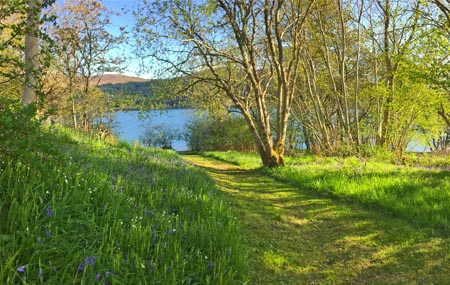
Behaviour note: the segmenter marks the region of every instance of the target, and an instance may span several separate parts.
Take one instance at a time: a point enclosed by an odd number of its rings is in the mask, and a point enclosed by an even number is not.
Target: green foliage
[[[2,1],[0,4],[0,19],[2,19],[0,23],[0,60],[1,64],[0,69],[0,83],[5,79],[12,79],[20,74],[20,69],[24,67],[23,61],[21,57],[21,52],[24,48],[23,38],[26,32],[26,22],[25,20],[26,8],[24,0],[19,0],[17,1]],[[17,15],[14,17],[11,15]]]
[[[212,117],[199,118],[187,125],[188,131],[186,135],[186,139],[192,150],[196,151],[219,150],[230,150],[247,151],[254,150],[254,141],[249,131],[244,118],[228,116],[224,118]]]
[[[116,145],[59,127],[42,130],[21,112],[6,106],[1,111],[1,130],[8,138],[17,136],[13,142],[5,144],[4,134],[1,138],[0,190],[0,284],[91,284],[99,282],[113,284],[244,284],[246,268],[245,251],[242,247],[234,218],[212,182],[203,172],[186,165],[174,152],[164,152],[120,143]],[[20,124],[26,128],[17,128]]]
[[[10,99],[0,98],[0,158],[4,160],[7,157],[1,157],[4,156],[21,157],[23,159],[32,159],[33,154],[31,149],[27,150],[30,142],[32,141],[36,144],[44,143],[42,137],[38,131],[40,122],[35,117],[35,106],[23,107],[17,99]]]

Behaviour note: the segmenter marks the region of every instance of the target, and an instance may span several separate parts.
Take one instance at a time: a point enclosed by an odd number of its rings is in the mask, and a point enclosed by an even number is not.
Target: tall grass
[[[246,281],[246,253],[241,244],[238,230],[227,203],[223,201],[213,183],[203,172],[187,165],[173,152],[165,152],[133,146],[121,142],[114,144],[103,142],[94,136],[89,137],[58,127],[41,131],[38,126],[22,138],[26,140],[13,149],[11,144],[3,144],[0,163],[0,278],[1,284],[176,284],[240,284]]]
[[[392,215],[401,217],[419,226],[430,226],[436,229],[450,230],[450,170],[428,169],[424,159],[421,160],[420,167],[410,167],[398,165],[387,162],[380,162],[378,158],[373,159],[359,159],[354,157],[346,158],[334,158],[303,155],[286,157],[287,166],[276,168],[263,168],[264,173],[280,180],[295,184],[301,189],[308,189],[328,194],[378,209]],[[261,166],[257,155],[247,153],[243,154],[226,152],[208,152],[206,155],[235,164],[255,168]],[[429,158],[431,166],[435,166],[434,160]]]

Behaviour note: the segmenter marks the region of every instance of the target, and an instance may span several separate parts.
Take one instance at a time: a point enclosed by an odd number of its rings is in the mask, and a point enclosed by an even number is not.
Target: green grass
[[[246,280],[246,251],[242,244],[238,228],[228,205],[209,177],[202,171],[187,165],[174,152],[153,150],[129,145],[123,142],[109,143],[62,128],[41,129],[38,124],[22,118],[21,123],[11,124],[9,117],[21,116],[21,112],[11,109],[0,113],[0,249],[0,284],[243,284]]]
[[[328,189],[319,190],[322,177],[336,177],[344,185],[349,182],[338,175],[344,176],[358,171],[358,166],[365,166],[358,159],[321,158],[308,156],[286,158],[290,166],[275,171],[291,169],[293,177],[316,173],[317,177],[310,176],[307,187],[302,186],[296,182],[287,183],[272,175],[282,175],[278,173],[261,171],[258,156],[245,153],[240,160],[239,154],[233,154],[233,165],[211,158],[216,155],[222,161],[230,157],[229,153],[209,152],[208,157],[186,156],[186,159],[207,170],[223,191],[228,195],[237,214],[244,236],[244,241],[250,249],[249,261],[250,269],[250,284],[450,284],[450,238],[447,231],[442,229],[442,225],[431,222],[417,226],[417,222],[388,210],[379,204],[360,202],[357,197],[335,194]],[[410,171],[393,165],[386,165],[387,178],[396,172]],[[373,171],[376,178],[381,171],[376,163],[371,167],[369,162],[365,172]],[[321,172],[314,168],[325,168]],[[247,167],[235,166],[241,163]]]
[[[373,206],[394,216],[401,217],[418,226],[431,226],[438,229],[450,230],[450,172],[446,170],[426,169],[425,157],[421,160],[420,167],[407,167],[390,163],[383,163],[376,160],[364,160],[353,157],[347,158],[332,158],[303,155],[295,157],[286,157],[287,166],[273,169],[263,168],[264,173],[280,180],[292,183],[302,189],[308,189],[342,198],[369,206]],[[256,168],[261,166],[259,158],[256,154],[245,153],[241,155],[235,152],[209,152],[205,155],[242,166]],[[435,166],[440,160],[429,158],[429,166]],[[412,160],[411,156],[407,158]]]
[[[206,151],[201,154],[206,157],[210,157],[218,160],[236,165],[245,168],[254,168],[262,166],[261,160],[257,154],[252,152],[248,152],[228,151],[224,152],[220,151]]]

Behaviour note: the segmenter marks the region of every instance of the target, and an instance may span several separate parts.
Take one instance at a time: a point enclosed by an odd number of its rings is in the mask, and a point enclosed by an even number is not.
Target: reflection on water
[[[192,109],[173,109],[169,110],[156,110],[146,111],[142,119],[139,111],[130,111],[118,112],[113,120],[114,132],[118,137],[129,142],[139,141],[141,136],[143,135],[147,127],[151,127],[162,126],[163,128],[175,131],[180,134],[184,133],[186,128],[185,125],[193,120],[198,114],[196,110]],[[175,151],[184,151],[189,149],[187,142],[182,139],[172,141],[172,146]]]

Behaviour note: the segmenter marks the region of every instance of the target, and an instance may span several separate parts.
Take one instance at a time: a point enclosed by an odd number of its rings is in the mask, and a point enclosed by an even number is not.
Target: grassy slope
[[[29,127],[24,123],[13,123],[12,119],[20,120],[21,113],[12,110],[10,114],[0,113],[0,220],[0,283],[5,284],[90,284],[101,282],[108,284],[239,284],[245,281],[246,255],[240,241],[239,234],[227,203],[223,202],[211,180],[201,171],[188,166],[175,153],[158,151],[130,146],[124,143],[112,144],[101,141],[94,137],[90,138],[59,128],[43,131],[34,125]]]
[[[383,209],[380,205],[372,207],[349,196],[344,200],[338,197],[340,193],[331,195],[321,193],[310,184],[307,188],[276,181],[257,170],[248,169],[257,159],[251,155],[240,155],[233,153],[209,153],[209,155],[238,164],[247,165],[247,169],[222,163],[210,158],[192,157],[195,163],[206,168],[225,192],[232,197],[245,233],[247,243],[251,248],[251,283],[257,284],[450,284],[450,239],[447,230],[431,221],[428,225],[413,222],[408,218],[399,218],[390,211]],[[300,169],[296,176],[308,175],[308,169]],[[277,171],[271,174],[281,179]],[[335,169],[340,167],[331,163]]]

